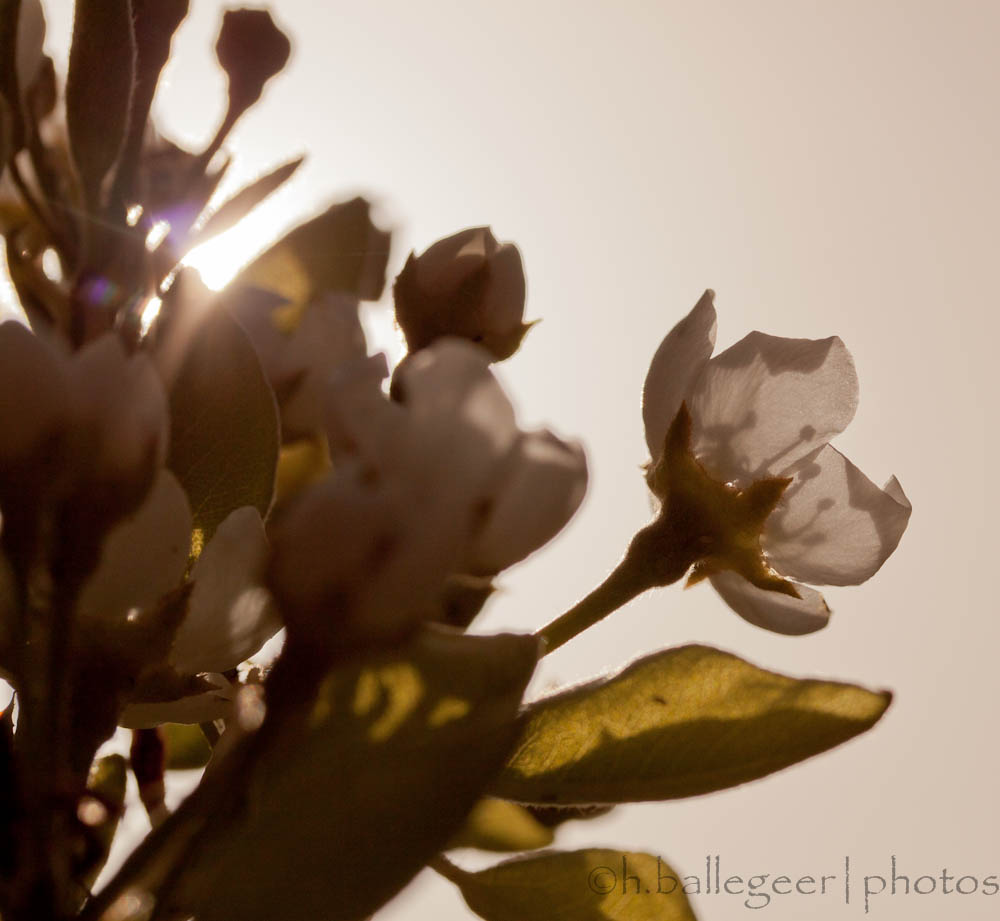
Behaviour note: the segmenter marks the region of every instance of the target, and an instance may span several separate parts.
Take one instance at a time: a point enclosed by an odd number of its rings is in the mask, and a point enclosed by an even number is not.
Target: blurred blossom
[[[643,418],[651,459],[646,480],[663,505],[661,519],[686,518],[696,560],[692,580],[707,577],[726,602],[749,622],[780,633],[808,633],[826,625],[830,611],[820,593],[802,584],[857,585],[872,576],[895,549],[910,517],[910,504],[895,477],[880,489],[828,442],[854,418],[859,387],[852,359],[839,337],[817,340],[781,338],[753,332],[713,358],[717,318],[710,290],[662,342],[651,363],[643,393]]]
[[[169,661],[182,674],[221,672],[234,668],[254,654],[277,632],[281,625],[268,594],[262,585],[268,550],[263,521],[255,508],[247,506],[234,511],[222,522],[199,557],[192,571],[193,588],[187,614],[175,637]]]
[[[0,446],[0,477],[7,480],[0,489],[0,501],[15,502],[17,485],[59,496],[78,495],[97,520],[112,521],[135,508],[144,497],[167,453],[167,403],[157,374],[145,354],[127,355],[116,335],[106,333],[72,356],[64,356],[59,350],[14,321],[0,324],[0,423],[4,433]]]
[[[113,528],[102,543],[99,563],[85,584],[77,602],[78,615],[84,623],[100,621],[113,626],[126,624],[130,613],[154,609],[161,598],[180,584],[188,563],[191,543],[191,514],[185,493],[171,472],[161,469],[152,490],[137,511]]]
[[[525,279],[520,253],[514,244],[497,242],[488,227],[466,230],[436,242],[419,257],[411,254],[395,283],[394,296],[397,320],[406,337],[410,352],[416,352],[444,336],[457,336],[480,344],[496,361],[508,358],[516,351],[530,324],[522,323],[525,300]]]
[[[339,610],[342,622],[329,625],[331,641],[356,631],[369,639],[396,636],[420,619],[437,616],[446,578],[450,573],[493,574],[528,555],[556,534],[576,511],[586,486],[586,463],[581,449],[546,432],[525,433],[517,427],[512,406],[489,369],[489,354],[461,340],[445,339],[414,356],[398,373],[393,385],[399,401],[387,400],[380,386],[387,369],[372,359],[345,367],[331,385],[327,422],[334,472],[300,495],[274,524],[270,582],[290,626],[311,630]]]
[[[192,517],[185,491],[165,465],[168,411],[159,378],[145,354],[127,355],[115,334],[101,336],[73,355],[66,355],[16,322],[0,324],[0,532],[4,551],[0,556],[0,648],[6,647],[17,611],[15,561],[36,560],[71,568],[80,583],[75,600],[76,617],[83,628],[82,637],[109,637],[126,648],[153,629],[165,631],[166,666],[179,676],[226,671],[256,652],[281,626],[262,584],[268,545],[259,513],[253,508],[239,508],[222,521],[192,570],[193,587],[179,623],[153,624],[185,579],[191,555]],[[202,701],[180,700],[174,710],[169,709],[171,690],[163,688],[157,711],[179,721],[189,712],[202,714],[224,702],[216,691]],[[42,544],[51,520],[58,529]],[[179,681],[175,690],[180,696],[188,686]]]
[[[347,295],[327,294],[303,305],[292,304],[278,294],[258,287],[240,287],[228,301],[234,314],[250,338],[260,359],[264,372],[276,394],[281,412],[282,436],[284,440],[310,436],[322,430],[327,377],[343,363],[366,357],[367,349],[358,311],[359,301]]]

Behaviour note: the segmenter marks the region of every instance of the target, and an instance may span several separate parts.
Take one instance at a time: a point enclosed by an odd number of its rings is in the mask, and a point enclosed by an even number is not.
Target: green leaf
[[[366,665],[341,668],[328,676],[304,727],[291,727],[273,740],[267,753],[245,779],[247,808],[241,823],[206,846],[200,874],[181,887],[180,902],[202,921],[272,921],[276,918],[308,918],[314,921],[351,921],[366,916],[386,901],[442,849],[460,826],[490,777],[500,768],[517,736],[519,703],[537,661],[538,641],[525,635],[467,636],[429,629],[415,643]]]
[[[487,921],[695,921],[695,916],[683,891],[683,879],[661,859],[644,853],[625,853],[603,849],[589,849],[570,852],[552,852],[509,861],[476,873],[468,873],[446,862],[439,870],[458,886],[470,908]]]
[[[232,228],[262,201],[291,177],[303,161],[305,157],[299,157],[280,166],[242,189],[211,214],[196,233],[191,245],[197,245]]]
[[[39,0],[0,0],[0,100],[6,103],[9,120],[7,127],[9,148],[0,163],[6,163],[9,156],[23,148],[25,140],[25,125],[24,97],[32,87],[44,58],[43,47],[45,32],[45,17]]]
[[[199,551],[230,512],[244,506],[254,506],[264,516],[272,499],[279,446],[277,406],[254,349],[239,324],[223,309],[217,309],[198,327],[169,391],[171,438],[168,465],[185,489],[191,506],[195,532],[195,552]]]
[[[101,182],[117,160],[125,139],[135,81],[136,49],[130,0],[77,0],[76,5],[66,87],[66,112],[68,136],[73,159],[82,182],[85,198],[91,210],[96,210],[100,198]]]
[[[449,843],[448,848],[476,848],[482,850],[504,852],[531,850],[548,846],[555,839],[552,830],[539,823],[525,807],[503,800],[487,797],[476,803],[466,820],[465,826]]]
[[[384,287],[390,235],[380,230],[370,221],[370,204],[359,196],[349,201],[333,205],[321,215],[296,227],[243,270],[228,288],[237,294],[240,287],[247,285],[268,288],[296,304],[304,304],[327,292],[350,294],[365,300],[378,300]]]
[[[636,662],[617,675],[541,700],[528,709],[529,721],[519,747],[490,791],[504,798],[531,803],[614,803],[687,797],[730,787],[764,776],[833,747],[874,726],[892,700],[888,692],[875,693],[853,685],[819,680],[800,680],[762,670],[730,654],[704,646],[694,645],[665,650]]]
[[[188,0],[133,0],[132,5],[136,51],[135,85],[121,160],[115,180],[115,198],[132,200],[135,176],[139,163],[151,105],[162,69],[168,59],[172,37],[188,12]]]
[[[86,866],[80,868],[84,884],[89,888],[93,884],[107,860],[123,812],[127,782],[127,761],[120,754],[112,754],[96,760],[91,768],[86,789],[95,799],[96,813],[94,822],[89,824],[93,834],[94,850],[88,854]]]
[[[541,824],[546,827],[555,829],[570,821],[588,821],[600,818],[611,813],[616,806],[607,804],[573,805],[567,806],[530,804],[525,807],[532,816]]]
[[[19,97],[17,66],[17,51],[18,25],[21,4],[20,0],[0,0],[0,99],[8,104],[9,109],[13,110],[17,105]],[[13,119],[9,129],[12,133],[10,142],[13,150],[17,150],[23,133],[23,125],[13,125]],[[2,162],[7,160],[6,155]]]
[[[165,750],[165,769],[170,770],[190,770],[205,767],[212,755],[212,748],[200,726],[196,724],[165,723],[160,728]]]

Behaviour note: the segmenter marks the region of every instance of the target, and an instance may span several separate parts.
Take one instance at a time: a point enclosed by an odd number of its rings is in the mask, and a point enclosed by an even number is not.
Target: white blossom
[[[347,295],[328,293],[303,305],[292,304],[276,293],[260,288],[244,287],[231,300],[232,310],[254,345],[265,373],[279,401],[284,440],[312,435],[322,430],[327,379],[331,372],[344,363],[365,357],[367,348],[358,313],[359,301]]]
[[[643,415],[652,471],[663,457],[668,432],[683,403],[690,412],[690,450],[706,475],[739,491],[774,477],[788,482],[759,533],[759,548],[778,591],[753,583],[718,559],[705,561],[703,572],[726,602],[746,620],[773,631],[792,634],[812,632],[826,625],[830,612],[821,594],[804,584],[857,585],[873,575],[897,546],[910,516],[910,504],[895,477],[880,489],[828,442],[850,423],[858,403],[858,386],[853,360],[839,337],[816,340],[781,338],[754,331],[713,358],[716,324],[713,293],[709,290],[664,339],[651,362],[643,393]]]
[[[563,528],[583,498],[587,468],[582,449],[547,432],[525,433],[518,428],[512,406],[490,370],[486,351],[458,339],[444,339],[415,355],[400,369],[393,384],[399,400],[387,400],[379,385],[386,366],[370,359],[347,368],[332,383],[327,420],[334,471],[303,494],[275,525],[272,584],[292,617],[320,618],[325,609],[347,603],[351,622],[368,635],[390,636],[433,612],[446,576],[455,571],[489,576],[527,556]]]

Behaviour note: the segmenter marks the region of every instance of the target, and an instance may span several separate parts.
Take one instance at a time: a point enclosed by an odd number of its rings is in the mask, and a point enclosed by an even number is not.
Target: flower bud
[[[35,336],[25,327],[13,320],[0,324],[0,438],[0,473],[9,478],[15,470],[28,471],[47,453],[51,453],[55,436],[70,414],[65,370],[59,355],[47,342]]]
[[[290,54],[290,41],[276,26],[267,10],[240,9],[226,11],[216,46],[217,57],[229,80],[230,105],[242,111],[257,101],[267,81],[284,67]]]
[[[68,367],[75,462],[70,472],[76,490],[101,496],[110,520],[132,512],[146,496],[165,461],[168,441],[168,416],[166,398],[158,375],[146,354],[127,355],[115,334],[104,334],[75,355]]]
[[[489,228],[467,229],[437,242],[419,256],[411,255],[395,282],[394,291],[396,318],[405,335],[411,353],[424,348],[441,337],[454,335],[480,344],[497,360],[508,358],[516,351],[530,324],[524,324],[525,280],[520,253],[513,243],[498,244]]]

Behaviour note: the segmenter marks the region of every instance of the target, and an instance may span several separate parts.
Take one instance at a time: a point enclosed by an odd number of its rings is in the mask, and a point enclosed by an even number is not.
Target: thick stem
[[[445,878],[457,885],[461,885],[468,874],[446,858],[443,854],[440,854],[428,862],[428,866],[433,869]]]

